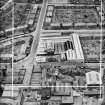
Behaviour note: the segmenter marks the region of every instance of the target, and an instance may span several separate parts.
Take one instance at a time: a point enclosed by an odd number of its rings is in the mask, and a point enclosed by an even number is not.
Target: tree
[[[4,88],[3,90],[3,87],[1,86],[1,82],[0,84],[0,98],[2,96]]]
[[[2,10],[0,10],[0,31],[4,30],[3,29],[2,25],[3,23],[2,14]]]

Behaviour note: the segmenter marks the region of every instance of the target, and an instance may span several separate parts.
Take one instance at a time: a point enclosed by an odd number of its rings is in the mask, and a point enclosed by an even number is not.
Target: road
[[[5,7],[9,5],[10,2],[12,2],[12,0],[7,0],[9,1],[5,3],[0,9],[4,9]]]
[[[33,35],[34,37],[31,49],[29,56],[22,60],[16,63],[14,63],[14,66],[18,68],[21,68],[24,64],[24,67],[28,68],[27,69],[25,74],[26,74],[24,78],[24,84],[25,86],[29,85],[30,78],[31,74],[30,73],[32,73],[32,64],[36,63],[35,62],[34,59],[37,49],[37,47],[39,43],[38,44],[40,37],[40,33],[43,23],[46,11],[47,4],[47,0],[45,0],[43,3],[43,4],[40,15],[37,26],[36,31],[33,32]],[[28,75],[30,74],[30,76]]]
[[[46,12],[47,0],[45,0],[45,2],[43,4],[42,8],[38,22],[37,26],[36,31],[33,32],[33,35],[34,37],[31,49],[29,56],[27,57],[23,60],[16,63],[17,64],[15,65],[20,64],[18,65],[23,64],[23,61],[25,65],[26,63],[26,65],[32,62],[34,59],[35,54],[37,50],[38,43],[40,38],[40,34],[41,28],[43,24],[45,13]]]

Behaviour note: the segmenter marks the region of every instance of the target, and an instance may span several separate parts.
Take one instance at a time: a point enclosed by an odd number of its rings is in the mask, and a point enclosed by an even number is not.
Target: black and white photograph
[[[0,105],[105,105],[105,0],[0,0]]]

